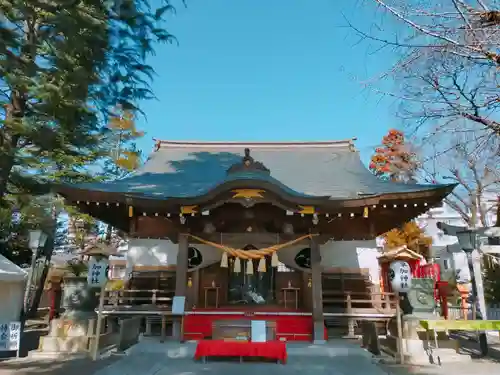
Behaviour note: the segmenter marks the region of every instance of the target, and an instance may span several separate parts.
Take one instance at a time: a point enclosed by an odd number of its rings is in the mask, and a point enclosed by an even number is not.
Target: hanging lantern
[[[274,252],[273,253],[271,259],[271,266],[275,268],[278,267],[279,263],[279,261],[278,256],[276,251]]]
[[[234,272],[235,274],[239,274],[241,271],[241,261],[239,257],[236,257],[234,261]]]
[[[227,252],[224,251],[222,254],[220,266],[222,268],[228,268],[228,257]]]
[[[394,292],[404,293],[408,292],[411,288],[412,275],[410,266],[407,262],[403,261],[395,261],[390,264],[389,271],[389,278],[392,288]]]
[[[308,285],[307,283],[308,288],[311,288],[312,286],[312,280],[310,276],[308,279]]]
[[[253,263],[252,259],[250,259],[247,261],[246,274],[249,275],[253,275],[254,272],[253,267]]]
[[[261,257],[263,258],[260,258],[258,266],[258,271],[261,272],[266,272],[266,261],[265,257]]]

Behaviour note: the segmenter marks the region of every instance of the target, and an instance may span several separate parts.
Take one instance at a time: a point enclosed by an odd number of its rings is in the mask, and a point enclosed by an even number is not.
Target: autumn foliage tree
[[[411,145],[406,142],[404,134],[400,131],[392,128],[383,138],[380,147],[376,148],[375,153],[372,157],[369,168],[373,174],[383,180],[404,183],[412,183],[416,182],[415,176],[419,164],[416,155],[411,149]],[[398,247],[405,246],[418,253],[427,256],[429,247],[432,243],[432,238],[426,235],[416,222],[412,221],[404,224],[400,228],[395,228],[383,235],[385,242],[385,249],[390,250]]]
[[[432,245],[432,237],[426,235],[424,231],[420,228],[416,222],[412,221],[404,224],[399,228],[395,228],[384,234],[385,245],[384,247],[389,250],[403,246],[405,246],[409,249],[418,253],[426,257],[428,256],[430,246]]]
[[[116,179],[123,178],[132,171],[138,168],[141,162],[141,151],[137,148],[136,141],[144,136],[144,132],[136,129],[136,120],[134,112],[117,107],[113,112],[106,129],[106,138],[108,145],[109,154],[105,161],[104,166],[106,177],[110,179]]]
[[[400,131],[392,128],[383,138],[380,147],[377,147],[369,165],[371,172],[381,179],[399,182],[415,182],[415,176],[418,165],[416,154],[411,149],[411,145],[407,143],[404,134]]]

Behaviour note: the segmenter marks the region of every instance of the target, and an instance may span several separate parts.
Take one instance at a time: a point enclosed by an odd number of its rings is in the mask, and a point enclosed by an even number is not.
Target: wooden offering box
[[[232,320],[218,320],[213,323],[212,330],[212,338],[215,340],[224,340],[247,341],[251,341],[251,320],[240,320],[234,319]],[[276,334],[276,325],[274,321],[266,321],[266,332],[267,340],[270,341],[275,340]]]

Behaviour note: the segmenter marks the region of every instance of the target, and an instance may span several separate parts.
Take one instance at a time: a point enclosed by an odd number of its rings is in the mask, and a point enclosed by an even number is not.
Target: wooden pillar
[[[178,250],[176,268],[175,296],[187,296],[187,283],[188,261],[188,249],[189,245],[188,240],[188,236],[180,233],[178,241]],[[181,321],[178,317],[174,319],[173,326],[173,338],[180,340],[181,338]]]
[[[324,332],[323,300],[322,297],[322,277],[321,256],[319,246],[313,236],[310,241],[311,257],[312,301],[313,331],[313,339],[314,343],[325,343]]]
[[[197,269],[192,272],[192,285],[193,291],[192,296],[193,298],[191,306],[194,307],[199,307],[199,295],[200,275],[200,271],[201,270]]]

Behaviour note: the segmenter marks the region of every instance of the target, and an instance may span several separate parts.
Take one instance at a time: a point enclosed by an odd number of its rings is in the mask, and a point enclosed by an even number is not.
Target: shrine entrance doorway
[[[241,259],[241,267],[240,272],[235,272],[234,267],[234,259],[229,259],[228,276],[228,304],[256,304],[261,305],[274,303],[275,299],[275,268],[272,267],[271,260],[271,256],[265,256],[266,268],[266,272],[258,272],[259,259],[245,261]],[[252,261],[253,271],[251,274],[247,272],[248,261]],[[242,250],[253,250],[257,249],[254,245],[247,245]]]

